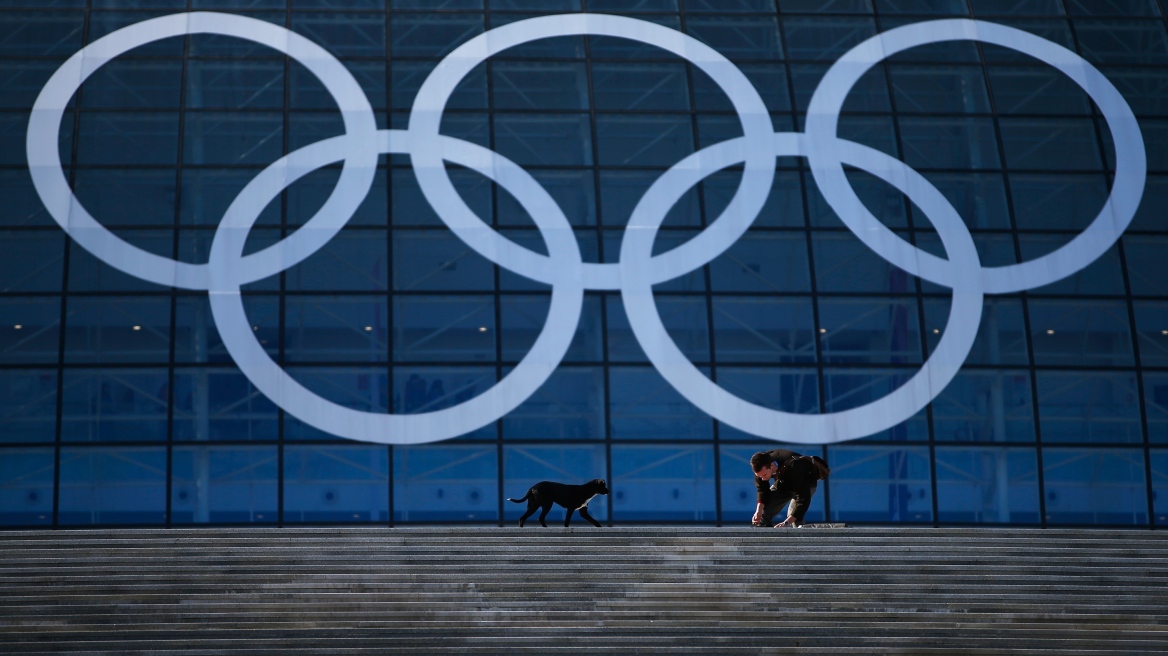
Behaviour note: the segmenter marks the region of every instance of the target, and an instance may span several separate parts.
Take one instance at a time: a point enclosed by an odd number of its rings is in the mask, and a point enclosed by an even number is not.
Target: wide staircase
[[[783,654],[788,653],[1141,654],[1168,653],[1168,533],[1151,531],[814,527],[795,530],[695,527],[335,528],[123,529],[0,532],[0,653],[31,654]]]

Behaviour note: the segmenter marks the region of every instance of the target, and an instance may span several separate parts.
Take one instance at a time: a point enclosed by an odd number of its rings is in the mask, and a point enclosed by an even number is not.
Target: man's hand
[[[775,525],[774,528],[792,528],[796,527],[796,523],[794,519],[789,517],[781,522]]]
[[[762,515],[757,513],[752,517],[751,525],[759,526],[762,522]]]

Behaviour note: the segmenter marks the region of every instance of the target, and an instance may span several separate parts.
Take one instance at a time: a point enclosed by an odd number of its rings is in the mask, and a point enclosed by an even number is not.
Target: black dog
[[[547,481],[536,483],[521,499],[507,498],[510,502],[519,503],[528,502],[527,512],[519,519],[519,526],[523,527],[525,522],[538,508],[543,507],[538,520],[542,526],[547,527],[545,520],[554,503],[567,508],[564,526],[568,526],[574,511],[578,510],[581,516],[597,527],[602,525],[587,512],[587,505],[596,494],[609,495],[609,490],[604,479],[595,479],[582,485],[570,485]]]

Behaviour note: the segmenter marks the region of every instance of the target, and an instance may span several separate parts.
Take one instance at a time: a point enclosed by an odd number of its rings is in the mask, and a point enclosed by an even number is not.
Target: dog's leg
[[[534,500],[529,502],[527,510],[522,516],[519,521],[519,526],[522,528],[525,522],[535,511],[539,506]]]
[[[603,526],[588,513],[587,506],[583,506],[579,508],[580,516],[590,522],[597,527]]]
[[[553,503],[549,501],[542,507],[542,511],[539,517],[539,523],[544,527],[548,527],[545,520],[552,507]]]
[[[567,508],[564,524],[565,528],[569,526],[570,520],[575,510],[575,509],[571,508]]]

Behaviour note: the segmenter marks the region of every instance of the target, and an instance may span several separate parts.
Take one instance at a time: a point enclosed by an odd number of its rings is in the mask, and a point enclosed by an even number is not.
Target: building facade
[[[0,526],[514,523],[523,508],[506,502],[539,480],[607,479],[614,493],[591,504],[594,517],[615,523],[745,524],[755,507],[749,455],[778,445],[825,457],[833,471],[817,492],[808,520],[917,525],[1164,526],[1168,512],[1168,283],[1158,271],[1168,250],[1168,3],[1133,0],[0,0]]]

